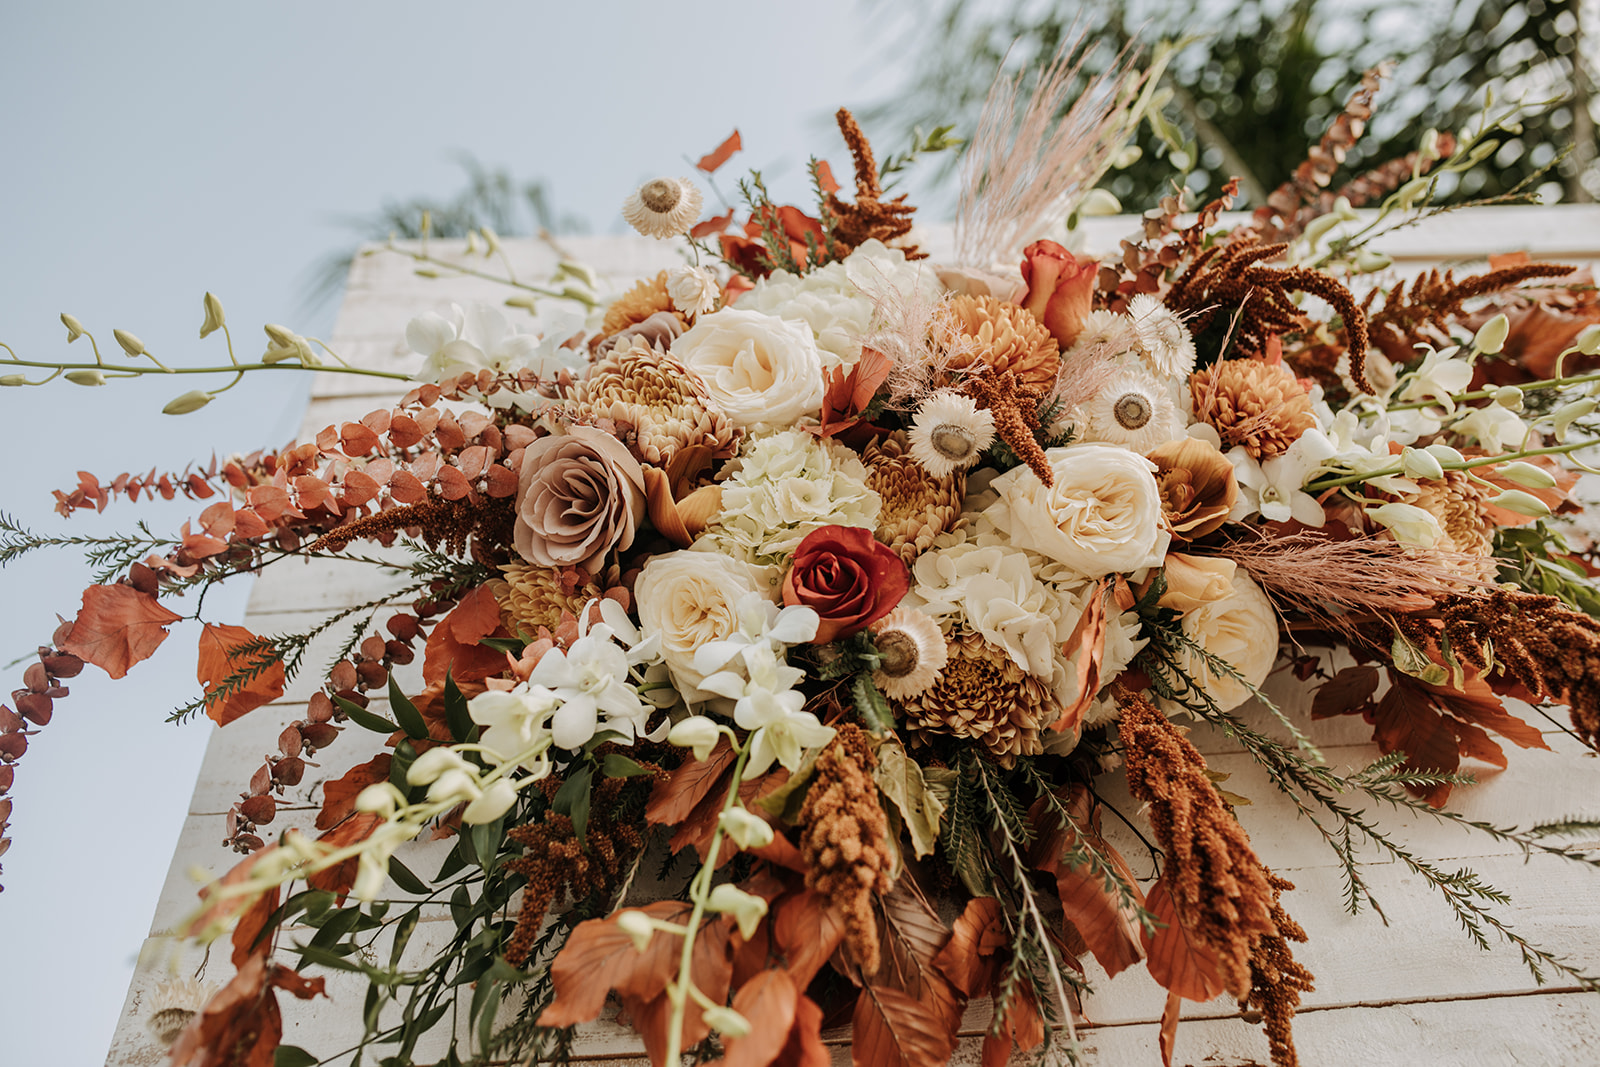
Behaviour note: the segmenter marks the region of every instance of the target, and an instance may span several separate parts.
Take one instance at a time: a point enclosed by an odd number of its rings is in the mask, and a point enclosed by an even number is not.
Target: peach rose
[[[1027,290],[1022,302],[1022,307],[1044,324],[1056,340],[1061,351],[1066,352],[1077,338],[1092,307],[1092,296],[1098,272],[1098,263],[1093,260],[1078,260],[1064,247],[1052,241],[1039,240],[1025,248],[1021,271]]]
[[[612,549],[625,549],[633,543],[638,523],[645,512],[645,478],[640,464],[614,436],[592,427],[574,426],[565,434],[542,437],[526,447],[519,477],[513,542],[520,556],[533,564],[551,567],[581,566],[590,573],[599,572]]]

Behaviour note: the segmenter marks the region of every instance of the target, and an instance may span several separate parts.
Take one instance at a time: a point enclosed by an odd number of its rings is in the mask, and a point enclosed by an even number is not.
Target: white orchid
[[[1431,346],[1424,346],[1426,354],[1422,364],[1414,371],[1405,376],[1398,399],[1404,402],[1429,402],[1436,404],[1448,414],[1456,410],[1452,395],[1466,390],[1473,375],[1472,365],[1464,358],[1458,358],[1460,350],[1456,345],[1434,350]]]
[[[1438,521],[1431,513],[1414,505],[1392,502],[1365,511],[1368,517],[1388,528],[1397,541],[1426,548],[1432,548],[1445,537]]]
[[[468,714],[473,721],[483,727],[479,741],[499,763],[535,748],[541,737],[549,735],[549,724],[559,705],[557,695],[545,686],[521,683],[509,691],[491,690],[474,697],[468,703]],[[541,777],[549,771],[549,760],[543,751],[523,761],[521,766]]]
[[[550,722],[554,745],[566,749],[577,749],[589,741],[599,728],[601,712],[606,713],[606,728],[616,730],[629,739],[645,731],[648,717],[655,708],[641,700],[630,680],[628,654],[612,640],[612,629],[602,622],[564,652],[556,648],[545,653],[529,677],[529,684],[547,687],[560,702]]]
[[[828,743],[835,730],[821,724],[814,714],[804,711],[805,696],[792,687],[804,677],[804,672],[780,662],[770,643],[749,644],[743,651],[743,662],[748,678],[727,670],[712,675],[701,684],[704,689],[734,701],[733,718],[738,726],[752,732],[748,740],[750,754],[744,774],[747,779],[764,773],[775,760],[792,772],[798,769],[803,749]]]
[[[528,366],[540,355],[540,338],[514,329],[501,311],[487,304],[474,304],[464,309],[452,303],[450,318],[432,311],[410,320],[406,328],[406,341],[413,351],[425,357],[423,366],[414,377],[419,381],[437,382],[465,373],[488,369],[513,370]]]
[[[1475,439],[1487,449],[1514,450],[1521,447],[1528,434],[1528,427],[1517,414],[1497,404],[1472,409],[1450,425],[1450,430],[1454,433]]]
[[[1282,455],[1258,461],[1241,446],[1230,450],[1226,456],[1233,465],[1240,488],[1240,505],[1245,515],[1255,510],[1270,521],[1281,522],[1292,519],[1306,526],[1321,527],[1326,520],[1323,509],[1316,499],[1302,490],[1306,482],[1337,454],[1337,448],[1325,433],[1314,428],[1306,430]]]
[[[769,652],[778,647],[806,642],[815,637],[820,618],[813,609],[801,606],[792,606],[780,608],[760,593],[746,593],[735,605],[739,628],[726,638],[708,642],[696,650],[692,662],[694,671],[707,675],[723,670],[737,657],[760,657],[762,648]]]

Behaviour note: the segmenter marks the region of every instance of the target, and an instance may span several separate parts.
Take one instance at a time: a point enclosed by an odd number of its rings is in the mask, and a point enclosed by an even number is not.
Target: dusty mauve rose
[[[625,549],[633,543],[637,524],[645,511],[645,481],[641,465],[614,436],[592,427],[574,426],[565,434],[543,437],[526,446],[519,477],[514,532],[515,548],[524,559],[537,565],[555,567],[581,566],[592,574],[600,570],[612,548]]]
[[[807,535],[798,546],[782,587],[783,603],[813,608],[821,619],[814,643],[823,644],[855,634],[889,613],[901,600],[909,588],[909,571],[894,550],[874,539],[872,532],[862,527],[824,526]]]
[[[1078,260],[1067,249],[1053,241],[1039,240],[1025,248],[1021,271],[1027,290],[1021,305],[1046,326],[1064,353],[1076,339],[1092,306],[1092,296],[1098,273],[1098,263],[1093,260]]]

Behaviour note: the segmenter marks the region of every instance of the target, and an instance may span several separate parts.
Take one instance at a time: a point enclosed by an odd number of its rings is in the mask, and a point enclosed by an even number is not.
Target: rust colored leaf
[[[1044,1026],[1033,993],[1024,985],[1015,991],[1005,1017],[998,1028],[986,1035],[982,1048],[982,1067],[1003,1067],[1010,1062],[1013,1046],[1025,1054],[1044,1041]]]
[[[1459,770],[1459,750],[1455,735],[1434,705],[1425,687],[1405,675],[1393,681],[1390,689],[1378,703],[1374,718],[1374,740],[1385,754],[1405,752],[1407,768],[1450,774]],[[1442,806],[1453,788],[1447,784],[1413,788],[1413,792],[1436,808]]]
[[[821,425],[812,429],[819,437],[831,437],[855,425],[892,369],[893,363],[885,354],[870,346],[864,346],[859,361],[847,372],[837,368],[830,372],[821,412]]]
[[[290,498],[285,490],[273,485],[259,485],[248,489],[246,496],[248,504],[264,522],[271,523],[283,515],[290,508]]]
[[[368,786],[386,781],[390,778],[391,756],[387,753],[381,753],[368,762],[352,768],[339,778],[325,782],[323,788],[324,803],[314,823],[317,830],[328,830],[342,822],[354,812],[355,797]]]
[[[1380,674],[1376,666],[1358,665],[1342,669],[1317,689],[1312,703],[1311,714],[1313,719],[1321,719],[1343,714],[1360,713],[1369,705],[1380,681]]]
[[[694,809],[708,794],[726,769],[733,764],[734,755],[725,738],[721,738],[706,760],[687,759],[664,780],[658,780],[654,786],[646,810],[647,821],[657,825],[676,825],[687,819]]]
[[[467,594],[430,634],[426,646],[424,665],[424,679],[429,685],[442,684],[448,672],[458,684],[497,675],[506,669],[506,657],[504,653],[478,643],[483,637],[510,635],[501,627],[498,604],[487,586],[481,586]]]
[[[1480,676],[1468,676],[1461,690],[1430,686],[1426,687],[1442,710],[1458,719],[1492,730],[1521,747],[1549,750],[1549,745],[1538,730],[1505,710],[1501,700]]]
[[[383,817],[375,813],[360,812],[318,837],[318,842],[337,849],[365,840],[384,822]],[[358,870],[359,860],[356,856],[343,862],[308,876],[305,881],[309,887],[334,893],[342,900],[349,892],[354,883]]]
[[[280,889],[276,887],[263,894],[241,915],[231,937],[232,951],[230,960],[236,969],[241,967],[247,958],[253,955],[269,956],[271,952],[270,939],[262,939],[262,934],[273,912],[277,909],[280,899]]]
[[[516,493],[519,480],[516,472],[501,464],[491,464],[487,470],[487,494],[492,498],[504,498],[512,496]]]
[[[698,223],[690,229],[690,237],[700,239],[722,233],[731,224],[735,209],[729,208],[727,212],[722,215],[712,217]]]
[[[401,414],[391,417],[388,433],[391,444],[397,448],[408,448],[418,443],[424,435],[424,431],[413,417]]]
[[[391,495],[396,502],[402,504],[414,504],[426,500],[428,496],[426,488],[418,477],[409,471],[396,470],[388,482]]]
[[[742,140],[739,132],[736,128],[717,148],[702,157],[696,164],[696,168],[708,174],[714,172],[728,160],[732,154],[742,148]]]
[[[345,422],[340,428],[340,443],[345,454],[354,457],[362,456],[376,449],[379,444],[378,435],[370,428],[358,422]]]
[[[246,507],[235,511],[235,539],[254,539],[262,537],[270,532],[270,527],[253,508]]]
[[[954,1051],[957,1040],[931,1008],[898,989],[869,985],[861,991],[853,1016],[852,1063],[857,1067],[922,1067],[946,1062]]]
[[[235,528],[233,505],[227,501],[220,501],[205,508],[199,516],[200,527],[209,535],[219,538],[224,538]]]
[[[1164,877],[1150,889],[1144,905],[1165,927],[1152,934],[1142,933],[1143,944],[1148,957],[1147,965],[1152,978],[1173,995],[1199,1002],[1209,1001],[1224,992],[1225,984],[1218,970],[1216,954],[1206,946],[1194,940],[1182,925]]]
[[[1138,902],[1139,892],[1135,878],[1122,857],[1099,835],[1098,812],[1088,791],[1080,785],[1061,798],[1074,823],[1070,826],[1053,813],[1044,800],[1037,801],[1031,812],[1036,825],[1047,827],[1032,850],[1036,868],[1054,873],[1065,916],[1109,975],[1114,976],[1143,957],[1135,914],[1119,905],[1119,893],[1108,891],[1103,878],[1086,866],[1074,867],[1063,860],[1065,852],[1081,844],[1098,852],[1120,876]]]
[[[937,1020],[942,1032],[953,1042],[967,1000],[933,963],[949,939],[950,931],[916,888],[910,874],[903,874],[889,893],[879,899],[882,915],[880,926],[881,960],[879,970],[864,983],[902,992],[917,1001]]]
[[[821,1041],[821,1026],[823,1015],[821,1008],[809,998],[803,995],[797,1001],[794,1024],[784,1045],[770,1067],[830,1067],[832,1060],[828,1047]]]
[[[1158,1037],[1158,1045],[1164,1067],[1172,1067],[1172,1060],[1175,1047],[1175,1039],[1180,1016],[1182,998],[1177,993],[1169,993],[1163,1010]]]
[[[827,899],[809,890],[801,890],[793,894],[784,896],[772,905],[768,922],[773,948],[785,962],[798,987],[805,989],[843,941],[845,929],[842,917]]]
[[[205,708],[207,715],[220,725],[226,725],[253,710],[281,697],[285,690],[285,671],[281,661],[272,663],[241,685],[236,686],[226,695],[213,700],[209,695],[224,684],[225,680],[237,673],[251,671],[257,655],[237,652],[244,644],[258,640],[257,636],[243,627],[219,624],[206,624],[200,637],[197,667],[197,678],[208,695]]]
[[[1008,943],[998,900],[991,897],[976,897],[971,899],[953,925],[949,940],[934,959],[935,966],[959,989],[969,998],[985,994],[992,984],[997,962],[994,958],[997,951],[1006,947]]]
[[[306,979],[293,970],[278,964],[268,965],[264,953],[249,956],[230,982],[209,1000],[197,1019],[183,1033],[171,1050],[172,1067],[273,1067],[276,1050],[282,1040],[282,1021],[275,991],[281,989],[303,1000],[325,994],[323,978]]]
[[[167,637],[166,627],[182,617],[160,605],[154,597],[124,585],[96,585],[84,590],[81,609],[70,633],[62,645],[65,650],[105,670],[114,679],[123,677],[134,664],[150,657]]]
[[[1080,728],[1083,716],[1092,704],[1100,687],[1100,677],[1108,618],[1105,601],[1108,583],[1104,582],[1090,595],[1086,609],[1063,648],[1069,658],[1075,655],[1079,677],[1079,689],[1077,697],[1051,727],[1056,731],[1076,730]]]
[[[733,997],[732,1008],[754,1024],[751,1033],[741,1038],[727,1038],[722,1067],[768,1067],[784,1047],[794,1024],[800,991],[789,973],[783,970],[764,970],[744,984]]]
[[[819,186],[824,194],[838,193],[840,187],[831,170],[831,166],[826,160],[819,160],[816,165],[816,174]]]

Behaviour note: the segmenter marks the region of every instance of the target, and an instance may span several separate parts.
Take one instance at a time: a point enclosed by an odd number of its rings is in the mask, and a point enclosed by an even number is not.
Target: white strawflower
[[[979,409],[971,398],[941,389],[928,398],[917,411],[907,438],[911,454],[933,477],[940,478],[975,464],[983,451],[992,444],[995,434],[994,419],[989,411]]]
[[[626,221],[643,235],[663,239],[686,233],[699,219],[703,202],[702,195],[688,178],[657,178],[641,186],[626,198],[622,206],[622,213]]]
[[[667,290],[675,308],[685,314],[696,315],[711,311],[715,306],[720,290],[715,278],[710,272],[697,266],[683,265],[669,270],[667,276]]]
[[[882,666],[873,673],[873,683],[889,699],[904,700],[916,696],[929,688],[948,662],[948,646],[939,625],[927,614],[907,606],[898,606],[869,628],[882,659]]]
[[[1194,368],[1196,354],[1193,338],[1178,316],[1152,294],[1139,294],[1130,299],[1128,313],[1138,337],[1140,348],[1152,370],[1166,379],[1186,379]]]
[[[1114,377],[1081,408],[1078,428],[1081,440],[1114,444],[1142,454],[1182,435],[1182,421],[1168,391],[1143,371],[1124,371]]]
[[[194,979],[158,982],[153,995],[146,1024],[152,1034],[162,1046],[171,1046],[212,996],[210,987]]]
[[[1141,343],[1131,318],[1118,313],[1102,310],[1094,310],[1085,317],[1082,329],[1068,354],[1092,351],[1112,355],[1136,350]]]

